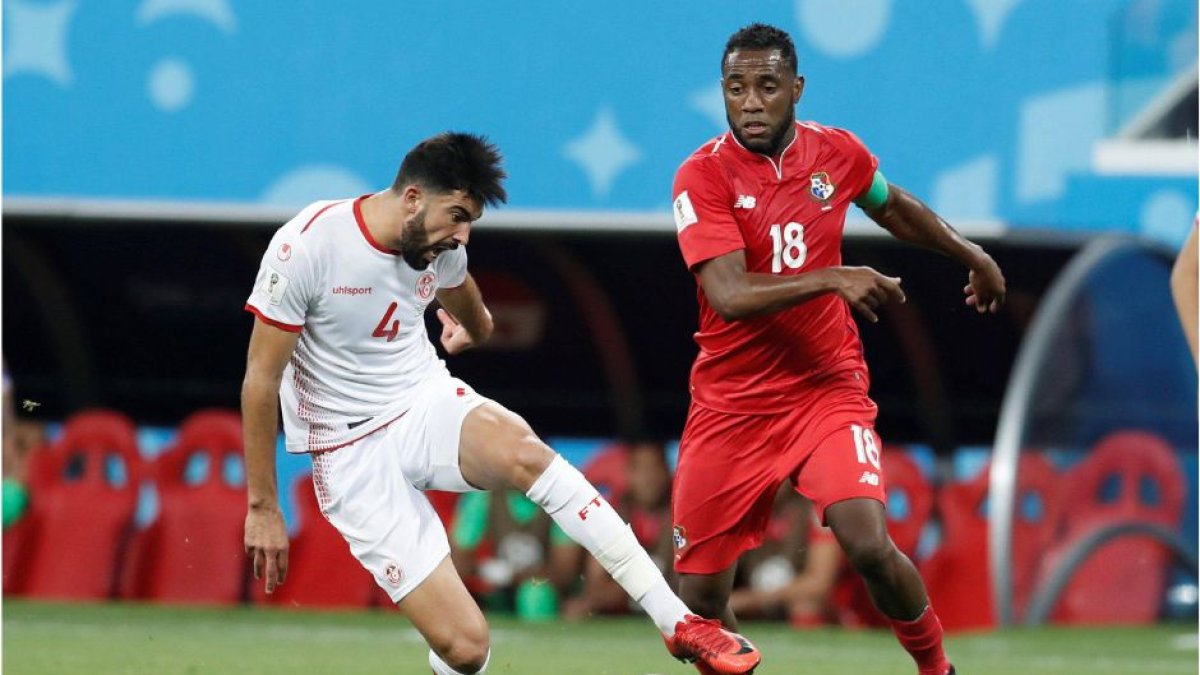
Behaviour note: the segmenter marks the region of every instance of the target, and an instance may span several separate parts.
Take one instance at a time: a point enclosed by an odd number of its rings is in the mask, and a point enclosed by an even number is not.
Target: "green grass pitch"
[[[176,675],[235,674],[242,675],[298,675],[312,673],[402,675],[427,675],[426,649],[419,635],[396,612],[324,613],[252,608],[224,609],[190,609],[128,604],[70,605],[38,603],[8,599],[3,604],[3,674],[8,675]],[[1178,624],[1145,628],[1024,630],[949,636],[948,647],[961,675],[1078,675],[1197,674],[1196,625]],[[639,618],[605,619],[582,623],[523,624],[507,617],[491,617],[493,653],[489,674],[550,675],[646,675],[696,672],[668,657],[650,621]],[[916,669],[889,633],[872,631],[795,631],[779,624],[747,623],[742,631],[757,643],[765,657],[757,675],[853,674],[858,675],[912,675]]]

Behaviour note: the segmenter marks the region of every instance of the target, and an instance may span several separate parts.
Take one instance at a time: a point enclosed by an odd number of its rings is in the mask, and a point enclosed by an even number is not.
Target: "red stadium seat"
[[[919,566],[932,602],[946,630],[956,630],[991,627],[996,624],[988,552],[988,517],[985,509],[989,488],[989,472],[986,466],[972,481],[946,485],[940,491],[937,502],[943,525],[942,540],[938,550]],[[1018,616],[1022,616],[1037,578],[1038,564],[1053,535],[1057,506],[1057,473],[1052,464],[1039,454],[1023,454],[1019,461],[1017,495],[1018,505],[1034,499],[1041,503],[1040,510],[1017,508],[1014,514],[1013,551],[1014,604]]]
[[[371,606],[377,598],[377,585],[371,576],[352,555],[346,542],[333,526],[321,514],[310,474],[297,477],[293,487],[300,528],[290,543],[288,576],[272,595],[265,595],[262,580],[255,582],[252,594],[256,601],[285,607],[308,608],[347,608]]]
[[[582,472],[589,482],[599,490],[610,503],[616,504],[620,502],[626,489],[628,478],[629,451],[624,444],[616,443],[600,449],[585,465]]]
[[[159,497],[159,516],[144,533],[131,591],[132,596],[167,602],[210,604],[234,604],[244,599],[249,566],[243,545],[243,532],[246,504],[244,486],[225,481],[222,468],[228,460],[242,462],[242,430],[239,415],[228,411],[198,411],[183,422],[176,443],[157,459],[154,468]],[[193,482],[186,479],[190,464],[198,457],[208,457],[208,469],[204,477]]]
[[[430,490],[425,492],[426,496],[430,501],[442,522],[443,526],[449,529],[454,517],[455,510],[460,493]]]
[[[930,516],[933,504],[933,494],[930,486],[916,462],[901,447],[885,446],[881,459],[889,501],[894,504],[887,512],[889,534],[899,549],[911,558],[915,553],[923,529]],[[834,591],[834,604],[837,609],[841,623],[847,626],[884,626],[887,622],[874,606],[861,579],[847,564]],[[901,494],[907,505],[906,509],[895,508],[895,503]]]
[[[1141,522],[1177,527],[1183,505],[1185,485],[1174,452],[1166,442],[1154,434],[1138,431],[1121,431],[1103,438],[1088,456],[1069,473],[1064,494],[1063,537],[1047,557],[1044,572],[1052,571],[1074,543],[1103,527],[1125,522]],[[1113,540],[1099,548],[1083,563],[1065,589],[1052,616],[1055,622],[1077,624],[1151,623],[1157,619],[1169,571],[1170,552],[1154,540],[1144,537],[1128,537]],[[1155,496],[1152,500],[1146,489],[1152,486]]]
[[[3,532],[3,539],[0,548],[3,553],[3,592],[7,594],[17,592],[25,583],[25,572],[30,568],[24,559],[28,557],[33,537],[36,531],[36,516],[30,510]],[[57,481],[53,474],[51,446],[47,445],[30,450],[26,475],[26,487],[31,495],[45,492],[45,486]]]
[[[109,598],[114,594],[124,545],[132,529],[141,466],[134,426],[124,415],[112,411],[96,410],[79,413],[67,421],[60,439],[47,450],[36,455],[30,470],[31,494],[30,510],[19,530],[5,538],[6,591],[44,598],[84,600]]]

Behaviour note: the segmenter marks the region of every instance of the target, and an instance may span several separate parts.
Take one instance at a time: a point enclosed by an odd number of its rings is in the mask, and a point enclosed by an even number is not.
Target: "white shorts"
[[[422,384],[412,408],[394,421],[350,445],[321,453],[312,453],[314,487],[322,513],[346,539],[351,551],[394,602],[399,602],[434,570],[450,551],[445,528],[422,490],[431,489],[459,492],[478,490],[464,480],[459,469],[459,442],[464,419],[470,411],[488,401],[456,377],[437,377]]]

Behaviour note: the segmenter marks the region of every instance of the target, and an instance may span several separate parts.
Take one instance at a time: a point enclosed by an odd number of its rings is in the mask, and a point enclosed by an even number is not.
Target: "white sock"
[[[490,661],[490,648],[483,665],[480,669],[466,673],[455,670],[448,665],[431,649],[429,652],[429,665],[437,675],[481,675],[486,672],[487,666]]]
[[[664,635],[674,635],[675,625],[691,613],[686,606],[670,589],[662,574],[645,551],[638,543],[631,529],[583,475],[560,456],[556,456],[549,466],[528,491],[527,496],[545,510],[566,534],[589,551],[627,593],[650,617]]]

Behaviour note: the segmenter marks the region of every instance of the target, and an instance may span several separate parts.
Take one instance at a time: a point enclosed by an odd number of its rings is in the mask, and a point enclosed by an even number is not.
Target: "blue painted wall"
[[[917,192],[953,219],[996,218],[1027,226],[1141,231],[1172,242],[1184,232],[1197,206],[1196,179],[1099,179],[1090,173],[1092,146],[1196,58],[1196,3],[1179,0],[769,0],[747,5],[719,1],[586,3],[464,1],[452,3],[370,1],[257,3],[210,0],[9,0],[4,3],[4,195],[297,203],[380,188],[389,182],[403,153],[418,139],[447,128],[483,131],[499,143],[509,159],[512,205],[525,208],[667,210],[670,180],[679,160],[725,125],[717,83],[720,50],[731,31],[753,20],[771,21],[794,34],[808,82],[800,116],[853,129],[878,153],[890,178]]]

